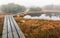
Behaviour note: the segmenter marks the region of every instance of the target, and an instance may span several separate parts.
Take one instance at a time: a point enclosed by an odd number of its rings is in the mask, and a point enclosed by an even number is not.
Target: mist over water
[[[60,20],[60,16],[56,16],[52,15],[51,18],[48,14],[48,17],[46,14],[42,14],[39,16],[34,16],[32,17],[31,15],[27,15],[22,18],[33,19],[42,19],[53,20]]]

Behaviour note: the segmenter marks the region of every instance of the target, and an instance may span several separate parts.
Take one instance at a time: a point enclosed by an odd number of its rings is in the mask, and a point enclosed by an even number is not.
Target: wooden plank
[[[12,34],[10,25],[9,21],[8,16],[5,16],[4,25],[2,34],[2,38],[12,38]]]
[[[12,29],[10,25],[9,16],[8,19],[8,24],[7,22],[8,26],[8,38],[13,38],[12,32],[11,28]]]
[[[4,23],[3,31],[2,34],[2,38],[25,38],[24,35],[20,29],[12,16],[5,16]]]
[[[25,38],[25,37],[21,30],[18,26],[18,25],[12,16],[11,15],[12,22],[13,22],[15,27],[16,27],[18,34],[19,37],[21,38]]]
[[[11,18],[10,19],[10,23],[12,30],[13,34],[13,38],[20,38],[18,36],[15,28]]]
[[[7,22],[7,17],[5,15],[4,23],[2,35],[2,38],[7,38],[7,25],[6,20]]]

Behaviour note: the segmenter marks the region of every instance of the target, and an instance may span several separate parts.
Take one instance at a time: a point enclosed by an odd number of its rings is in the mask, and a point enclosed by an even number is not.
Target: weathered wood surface
[[[14,16],[5,16],[4,23],[3,31],[2,34],[2,38],[25,38],[25,37],[21,30],[18,26],[13,17]]]

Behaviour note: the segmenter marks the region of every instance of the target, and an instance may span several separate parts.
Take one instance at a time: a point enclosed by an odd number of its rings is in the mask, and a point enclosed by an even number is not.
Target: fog
[[[42,19],[53,20],[60,20],[60,16],[56,16],[52,15],[50,18],[49,14],[47,17],[46,14],[42,14],[39,16],[33,16],[33,17],[29,15],[24,16],[23,18],[32,19]]]
[[[0,0],[0,5],[5,4],[11,3],[15,3],[21,5],[28,7],[32,6],[36,6],[43,7],[43,6],[52,4],[56,5],[60,5],[60,0]]]

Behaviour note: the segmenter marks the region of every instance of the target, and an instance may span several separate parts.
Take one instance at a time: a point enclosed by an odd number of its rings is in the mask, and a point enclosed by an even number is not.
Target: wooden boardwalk
[[[14,16],[5,16],[4,23],[3,31],[2,34],[2,38],[25,38],[25,37],[21,30],[18,26],[13,17]]]

